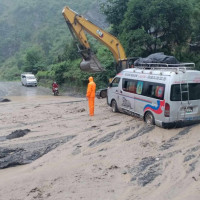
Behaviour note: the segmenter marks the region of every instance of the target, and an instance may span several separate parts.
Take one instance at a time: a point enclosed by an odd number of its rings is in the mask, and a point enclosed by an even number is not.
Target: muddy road
[[[12,140],[18,139],[25,136],[31,131],[30,127],[35,123],[39,123],[34,121],[35,116],[38,120],[41,116],[41,114],[34,115],[34,111],[36,108],[45,107],[45,104],[59,104],[66,103],[64,96],[53,96],[52,92],[50,89],[39,86],[37,87],[28,87],[22,86],[20,82],[0,82],[0,107],[2,112],[4,106],[5,106],[5,102],[12,106],[8,109],[4,109],[5,113],[1,115],[1,125],[3,125],[8,116],[11,116],[10,120],[5,123],[6,126],[0,127],[0,130],[4,128],[10,130],[11,128],[10,134],[4,135],[0,134],[0,169],[5,168],[26,164],[31,162],[39,158],[53,149],[66,142],[74,137],[73,135],[60,137],[53,137],[55,138],[48,137],[48,140],[42,140],[35,142],[34,140],[29,143],[26,142],[18,144],[12,144]],[[11,118],[14,116],[19,119],[21,113],[23,117],[21,118],[20,123],[16,127],[11,125],[13,121]],[[26,109],[25,105],[29,105],[28,107],[33,105],[36,103],[37,105],[34,110],[30,110],[30,112],[26,114]],[[17,110],[16,106],[22,106],[22,110]],[[26,123],[29,128],[21,129]],[[10,146],[2,146],[3,143],[8,143]],[[31,117],[29,123],[27,119],[28,114]],[[76,100],[68,103],[73,103],[81,100]],[[56,108],[51,111],[56,113]],[[45,118],[40,121],[46,120]],[[69,99],[70,97],[66,98]]]
[[[22,96],[26,97],[30,96],[47,95],[51,95],[51,91],[50,89],[39,86],[37,87],[26,87],[21,85],[21,82],[0,82],[0,98],[2,98],[12,96]]]
[[[48,88],[26,88],[17,83],[2,83],[0,87],[1,93],[11,102],[0,102],[0,200],[31,200],[35,199],[46,200],[103,200],[200,200],[200,124],[174,129],[163,129],[156,126],[148,126],[140,119],[120,113],[112,113],[105,99],[95,99],[95,117],[88,117],[88,106],[85,98],[68,96],[53,96]]]

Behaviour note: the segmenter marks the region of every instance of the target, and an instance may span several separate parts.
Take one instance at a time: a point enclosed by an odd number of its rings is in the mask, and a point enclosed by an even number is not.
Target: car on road
[[[23,86],[35,86],[36,88],[37,84],[37,80],[35,76],[33,75],[35,74],[29,73],[25,73],[21,74],[21,82]]]

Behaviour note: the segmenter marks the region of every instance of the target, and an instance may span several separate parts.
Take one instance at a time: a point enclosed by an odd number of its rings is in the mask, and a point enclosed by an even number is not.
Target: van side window
[[[144,85],[144,87],[142,95],[154,98],[163,100],[164,98],[164,92],[165,86],[164,84],[156,83],[149,82],[145,82]]]
[[[144,81],[135,80],[131,79],[123,79],[122,83],[122,87],[123,91],[137,94],[145,96],[162,100],[164,99],[164,95],[165,85],[163,84],[150,82]]]
[[[183,91],[187,91],[187,84],[175,84],[171,86],[171,90],[170,99],[172,101],[181,101],[181,91],[182,90]],[[190,83],[188,84],[189,96],[189,100],[199,100],[200,98],[200,83]],[[182,101],[186,101],[188,100],[188,96],[187,92],[183,92],[182,95]],[[181,88],[181,89],[180,91],[180,86]]]
[[[137,81],[136,80],[128,79],[123,79],[122,86],[123,91],[129,92],[132,93],[136,93],[136,89]]]
[[[189,96],[190,100],[199,100],[200,98],[200,83],[192,83],[190,84],[189,85]]]
[[[110,85],[110,87],[118,87],[119,81],[120,83],[120,78],[116,77],[112,82]]]

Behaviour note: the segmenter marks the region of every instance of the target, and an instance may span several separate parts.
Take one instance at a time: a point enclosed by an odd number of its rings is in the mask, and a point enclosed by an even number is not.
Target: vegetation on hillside
[[[57,1],[49,0],[34,0],[14,0],[1,0],[0,7],[0,78],[10,80],[17,79],[22,71],[31,71],[37,75],[39,81],[56,80],[60,84],[66,83],[80,87],[86,85],[91,74],[80,71],[79,66],[81,59],[63,18],[61,12],[63,7],[66,6],[66,1],[62,0]],[[195,62],[198,69],[200,69],[200,4],[199,0],[103,0],[101,4],[101,10],[105,15],[110,26],[110,32],[118,38],[123,45],[126,52],[127,56],[135,56],[143,57],[156,52],[163,52],[169,55],[173,55],[182,62]],[[104,46],[95,41],[93,38],[89,38],[93,50],[106,70],[101,73],[92,74],[95,78],[98,88],[104,87],[107,85],[109,78],[115,76],[115,64],[114,59],[110,51]],[[68,0],[67,5],[74,10],[83,15],[87,11],[98,5],[97,1],[89,0],[76,1]]]
[[[200,68],[199,61],[200,57],[198,56],[200,49],[200,45],[198,46],[200,39],[199,30],[200,22],[199,24],[200,16],[200,4],[198,0],[174,0],[170,1],[166,0],[107,0],[106,3],[102,4],[102,8],[107,17],[107,19],[112,25],[112,31],[120,40],[126,50],[127,56],[146,56],[155,52],[163,52],[170,55],[174,55],[181,61],[197,62],[198,69]],[[122,10],[121,14],[117,15],[120,11],[120,5],[125,5]],[[196,46],[195,50],[190,47],[192,46]]]
[[[71,43],[72,39],[62,14],[62,10],[64,6],[68,6],[76,10],[77,12],[84,13],[96,2],[92,0],[83,0],[79,1],[67,0],[60,0],[56,1],[52,0],[14,0],[16,1],[8,0],[1,0],[0,3],[0,78],[3,79],[11,80],[19,78],[19,74],[23,71],[31,71],[36,74],[40,70],[44,71],[50,68],[49,66],[60,62],[59,56],[63,54],[66,45]]]

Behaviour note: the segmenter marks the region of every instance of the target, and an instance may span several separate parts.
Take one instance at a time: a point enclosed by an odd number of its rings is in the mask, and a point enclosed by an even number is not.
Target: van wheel
[[[150,112],[146,112],[144,119],[145,122],[149,125],[155,125],[155,120],[153,114]]]
[[[113,113],[114,112],[118,112],[117,104],[115,100],[112,100],[111,106],[112,108]]]

